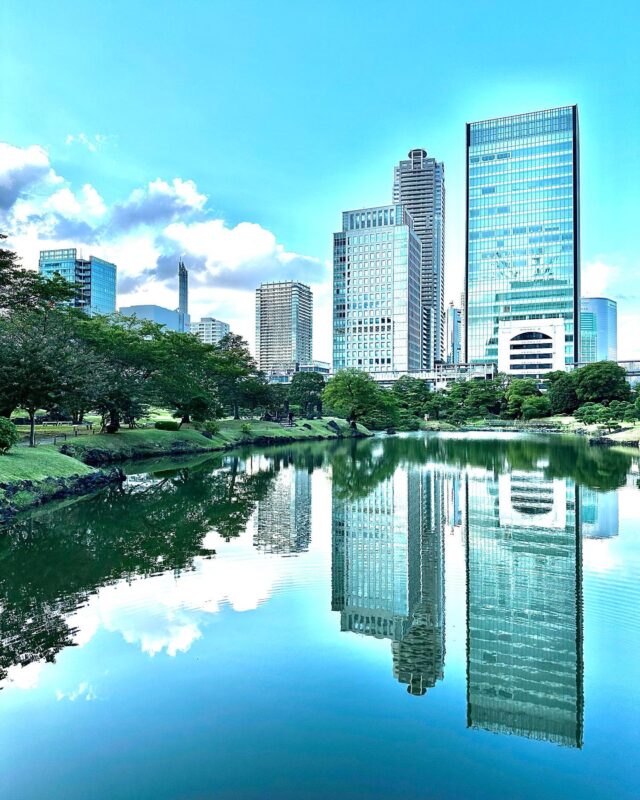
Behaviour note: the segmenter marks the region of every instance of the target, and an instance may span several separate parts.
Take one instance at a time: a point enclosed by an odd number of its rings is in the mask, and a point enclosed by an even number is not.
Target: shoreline
[[[361,425],[354,432],[343,419],[301,420],[289,429],[275,423],[254,423],[255,435],[241,430],[242,421],[221,422],[219,433],[206,435],[190,428],[177,431],[153,429],[123,430],[116,434],[99,434],[83,437],[57,447],[42,445],[34,449],[22,447],[0,457],[0,526],[18,515],[33,510],[53,501],[87,496],[126,479],[126,475],[118,465],[156,457],[179,457],[220,453],[241,447],[252,446],[258,447],[315,441],[363,438],[373,435]]]

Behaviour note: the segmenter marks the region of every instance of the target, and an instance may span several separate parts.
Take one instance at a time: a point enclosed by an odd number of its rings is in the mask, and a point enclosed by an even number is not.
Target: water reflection
[[[467,676],[468,726],[500,733],[509,733],[575,747],[582,747],[583,710],[582,606],[581,601],[581,538],[579,534],[576,485],[568,479],[545,479],[542,472],[513,472],[501,475],[471,476],[468,481],[467,548]]]
[[[393,674],[413,694],[422,695],[444,676],[444,568],[443,545],[444,502],[442,474],[427,470],[397,468],[391,476],[383,478],[368,495],[344,501],[334,489],[332,516],[332,609],[340,612],[341,630],[392,640]]]
[[[14,668],[53,662],[60,650],[87,641],[100,623],[148,653],[183,654],[204,632],[191,611],[214,610],[227,601],[236,609],[253,609],[270,596],[270,586],[280,580],[282,565],[302,570],[318,531],[311,531],[314,472],[321,471],[331,483],[331,605],[343,633],[389,640],[390,673],[411,695],[426,695],[446,676],[445,538],[460,531],[466,559],[466,650],[467,726],[580,748],[583,740],[583,691],[581,538],[605,538],[618,535],[618,487],[625,485],[633,461],[629,454],[590,448],[583,442],[518,438],[489,441],[418,436],[394,439],[322,443],[231,454],[182,466],[160,464],[97,497],[18,520],[0,540],[0,681]],[[229,555],[241,537],[249,544],[235,562]],[[100,617],[94,604],[104,604]],[[165,627],[156,617],[166,615]]]

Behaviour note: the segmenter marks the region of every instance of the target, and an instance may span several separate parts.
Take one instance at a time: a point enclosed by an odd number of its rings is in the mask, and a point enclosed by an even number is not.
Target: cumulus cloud
[[[620,272],[619,268],[600,260],[588,262],[582,267],[581,280],[581,291],[583,296],[588,297],[592,297],[605,296],[607,292],[618,279]]]
[[[269,229],[248,220],[230,226],[226,220],[214,217],[207,209],[207,197],[192,180],[180,177],[153,180],[143,187],[134,188],[126,198],[107,204],[99,188],[87,182],[78,187],[54,172],[47,152],[39,147],[20,148],[0,144],[0,219],[24,265],[37,268],[39,250],[66,247],[80,247],[86,255],[95,254],[118,265],[118,305],[151,303],[173,308],[177,307],[177,268],[180,257],[186,262],[190,277],[190,310],[192,318],[211,314],[226,321],[252,344],[254,336],[253,290],[262,280],[298,279],[311,284],[316,295],[316,317],[320,301],[325,325],[330,315],[330,299],[324,285],[329,275],[328,265],[321,260],[288,250]],[[70,135],[68,144],[84,144],[83,135]],[[316,357],[328,357],[328,353],[318,352]]]
[[[59,180],[51,168],[47,152],[42,148],[35,145],[25,148],[15,147],[9,144],[0,142],[0,210],[8,211],[15,202],[32,188],[45,180],[54,183]]]
[[[140,225],[154,226],[167,223],[179,217],[202,209],[207,199],[205,195],[199,193],[194,181],[175,178],[171,183],[158,179],[149,183],[145,189],[135,189],[126,201],[114,205],[111,217],[111,227],[114,232],[125,231]]]

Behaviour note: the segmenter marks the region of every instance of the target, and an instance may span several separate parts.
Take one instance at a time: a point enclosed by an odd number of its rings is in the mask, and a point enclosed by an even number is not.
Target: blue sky
[[[14,233],[14,242],[31,266],[41,245],[74,243],[118,263],[124,305],[137,300],[175,306],[174,254],[184,251],[192,262],[193,314],[214,313],[253,340],[253,286],[262,279],[294,276],[312,283],[316,300],[316,358],[330,358],[330,337],[321,334],[330,324],[331,242],[343,209],[388,202],[394,162],[419,145],[446,164],[446,300],[459,298],[464,270],[464,122],[578,102],[581,130],[583,289],[588,294],[608,293],[620,302],[620,357],[640,356],[640,337],[633,335],[640,311],[640,227],[637,222],[640,157],[636,139],[640,124],[640,12],[634,3],[540,2],[530,4],[461,2],[441,5],[405,2],[225,2],[83,3],[4,0],[0,12],[0,141],[0,223]]]

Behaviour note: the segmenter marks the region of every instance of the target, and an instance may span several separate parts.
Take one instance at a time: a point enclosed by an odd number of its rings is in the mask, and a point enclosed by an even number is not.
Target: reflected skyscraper
[[[587,538],[603,539],[617,536],[619,532],[619,519],[618,494],[616,490],[608,492],[600,492],[582,485],[579,489],[580,505],[580,516],[582,535]]]
[[[258,502],[257,521],[254,536],[254,546],[262,552],[284,555],[292,555],[308,550],[311,536],[311,477],[308,471],[289,467],[279,471],[265,498]]]
[[[332,609],[340,612],[341,630],[392,640],[393,672],[398,681],[407,684],[409,693],[421,695],[443,677],[444,653],[444,595],[442,529],[443,502],[441,476],[412,468],[396,470],[395,474],[383,480],[365,497],[346,500],[333,497]]]
[[[467,594],[467,680],[468,726],[500,733],[508,733],[572,747],[582,747],[583,715],[583,675],[581,585],[581,552],[575,484],[568,479],[545,480],[542,473],[513,473],[468,479],[467,548],[468,589]]]

